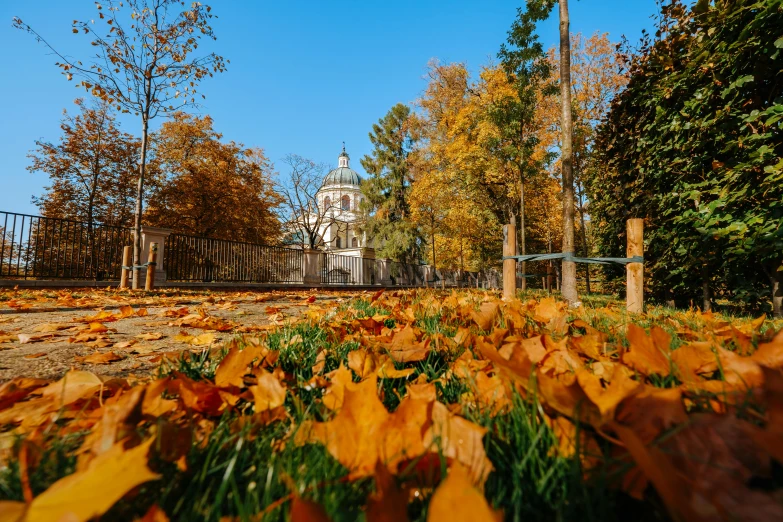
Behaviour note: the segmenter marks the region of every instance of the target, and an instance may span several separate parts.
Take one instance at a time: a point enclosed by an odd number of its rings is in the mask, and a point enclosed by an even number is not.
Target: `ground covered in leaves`
[[[173,520],[451,520],[764,520],[783,519],[783,324],[760,318],[737,319],[691,311],[652,309],[645,315],[627,316],[618,305],[589,305],[573,311],[551,297],[525,297],[505,304],[493,293],[402,291],[352,296],[290,296],[290,301],[307,305],[301,312],[247,323],[217,315],[220,307],[255,295],[150,296],[157,306],[109,293],[82,297],[115,301],[84,304],[105,309],[41,331],[4,331],[6,345],[34,343],[30,335],[86,337],[95,359],[152,341],[143,338],[129,346],[123,326],[152,317],[182,331],[179,346],[160,355],[154,372],[95,373],[104,365],[86,360],[55,379],[19,372],[0,386],[0,521]],[[53,306],[68,295],[40,295],[39,307]],[[36,296],[2,302],[17,313]],[[162,332],[161,346],[175,339]],[[195,339],[222,331],[205,343]]]

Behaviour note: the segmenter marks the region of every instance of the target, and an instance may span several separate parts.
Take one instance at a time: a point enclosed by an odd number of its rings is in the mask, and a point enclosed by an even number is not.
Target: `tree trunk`
[[[771,285],[772,307],[773,305],[773,317],[778,318],[783,318],[783,263],[778,267],[773,269],[770,277]]]
[[[148,144],[148,115],[144,114],[142,118],[142,129],[141,152],[139,171],[139,177],[137,187],[134,228],[133,263],[134,267],[132,271],[132,289],[137,290],[140,284],[139,272],[136,268],[140,263],[142,245],[141,240],[141,223],[143,208],[143,192],[146,169],[146,160]]]
[[[702,311],[707,312],[711,311],[711,292],[709,283],[709,279],[707,275],[705,269],[705,273],[703,273],[702,288]]]
[[[560,24],[560,80],[562,111],[562,144],[561,148],[562,156],[563,212],[564,229],[563,236],[563,252],[574,254],[574,197],[573,164],[571,97],[571,83],[570,28],[568,6],[568,0],[559,0]],[[562,264],[562,296],[572,306],[578,302],[578,295],[576,285],[576,263],[564,260]]]
[[[588,247],[584,213],[583,206],[581,199],[581,193],[580,195],[580,217],[582,232],[583,250],[585,258],[589,257],[589,252]],[[585,263],[586,291],[587,295],[591,293],[590,280],[590,263]]]
[[[520,254],[525,256],[526,252],[525,215],[525,186],[524,181],[522,178],[520,181]],[[526,262],[522,261],[521,265],[521,269],[523,276],[521,282],[521,291],[526,291]]]

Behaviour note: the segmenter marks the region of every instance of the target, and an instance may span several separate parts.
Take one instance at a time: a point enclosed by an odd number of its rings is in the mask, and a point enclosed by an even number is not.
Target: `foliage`
[[[18,18],[14,18],[14,26],[28,32],[47,47],[60,61],[55,64],[69,81],[76,77],[86,91],[125,112],[131,112],[141,117],[141,138],[139,172],[136,195],[133,260],[134,266],[141,263],[141,226],[148,145],[149,121],[161,114],[170,114],[189,106],[196,105],[197,84],[204,78],[225,70],[225,62],[222,57],[213,53],[197,58],[188,58],[197,48],[202,37],[216,39],[209,22],[212,17],[211,8],[195,1],[187,9],[184,2],[175,0],[107,0],[105,13],[101,3],[96,3],[99,19],[104,21],[107,33],[100,34],[93,22],[73,20],[72,33],[90,35],[96,51],[89,66],[56,50],[38,33]],[[133,270],[133,288],[139,288],[138,272]],[[127,14],[130,20],[120,21],[120,14]]]
[[[419,262],[421,253],[421,239],[419,230],[410,220],[410,195],[412,175],[409,157],[417,140],[412,128],[410,108],[402,104],[395,104],[388,113],[375,124],[369,136],[374,148],[371,154],[362,158],[361,164],[370,177],[362,184],[362,191],[365,197],[362,210],[367,214],[366,229],[369,236],[373,237],[380,256],[404,262]]]
[[[702,289],[705,309],[715,296],[761,303],[773,296],[774,313],[782,314],[783,299],[783,127],[780,120],[783,114],[783,41],[778,30],[783,24],[783,4],[780,0],[699,1],[691,11],[679,0],[663,6],[655,39],[646,38],[638,52],[629,58],[630,78],[628,86],[613,103],[606,123],[599,130],[597,145],[602,168],[591,171],[587,185],[596,231],[605,254],[622,255],[625,221],[629,216],[646,218],[646,256],[653,295],[659,299],[672,299],[684,304]]]
[[[128,227],[133,221],[134,189],[135,168],[140,142],[130,135],[121,131],[110,106],[104,102],[89,104],[76,100],[80,113],[75,116],[64,111],[60,127],[63,132],[58,143],[36,140],[36,149],[29,154],[32,162],[28,169],[32,173],[40,172],[49,175],[50,183],[43,195],[33,199],[43,216],[68,219],[87,222],[89,226],[96,223]]]
[[[151,194],[145,220],[151,225],[171,228],[177,232],[203,237],[214,237],[237,241],[273,243],[279,239],[280,227],[275,213],[282,199],[274,190],[272,165],[260,148],[246,148],[240,143],[222,141],[222,135],[214,130],[210,116],[198,117],[178,112],[153,135],[155,157],[153,163],[163,174],[159,185]]]
[[[312,305],[296,320],[275,325],[237,324],[209,314],[245,299],[266,301],[270,296],[188,292],[188,299],[200,304],[196,315],[178,307],[184,295],[137,296],[106,291],[75,295],[6,290],[5,305],[18,310],[33,304],[52,308],[122,302],[120,309],[76,319],[71,330],[103,333],[110,345],[117,330],[153,303],[174,327],[236,332],[228,344],[167,353],[157,375],[103,378],[88,370],[71,370],[55,382],[21,375],[0,387],[0,424],[8,441],[0,451],[0,506],[11,521],[55,518],[133,520],[145,516],[153,520],[298,520],[300,509],[319,520],[464,520],[589,520],[664,520],[749,520],[783,517],[780,477],[769,471],[780,462],[783,431],[783,324],[760,319],[735,319],[707,313],[652,308],[647,315],[626,316],[615,303],[573,311],[551,298],[503,302],[490,293],[405,291],[340,300],[324,296],[298,296]]]

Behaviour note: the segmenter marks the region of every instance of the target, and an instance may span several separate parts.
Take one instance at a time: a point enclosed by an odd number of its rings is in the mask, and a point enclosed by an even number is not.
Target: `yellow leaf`
[[[454,522],[494,522],[502,519],[498,513],[493,512],[482,493],[473,486],[465,469],[458,463],[454,463],[450,469],[447,477],[438,487],[433,495],[428,509],[427,522],[445,521]]]
[[[161,477],[148,469],[148,451],[155,439],[151,438],[144,443],[129,450],[125,450],[122,442],[115,444],[110,450],[93,460],[87,468],[60,479],[33,500],[29,507],[25,522],[45,522],[63,520],[83,522],[102,515],[127,493],[138,485]]]

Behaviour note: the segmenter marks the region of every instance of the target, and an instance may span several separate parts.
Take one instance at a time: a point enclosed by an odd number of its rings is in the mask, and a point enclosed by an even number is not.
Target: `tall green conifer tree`
[[[417,262],[420,258],[422,239],[420,232],[410,219],[409,199],[412,181],[412,175],[408,157],[412,151],[417,140],[412,131],[410,123],[411,111],[406,105],[398,103],[382,118],[374,125],[369,137],[374,146],[372,153],[362,158],[361,164],[370,177],[363,183],[362,190],[365,196],[364,211],[369,215],[366,227],[369,234],[376,239],[376,246],[380,256],[406,262]]]

